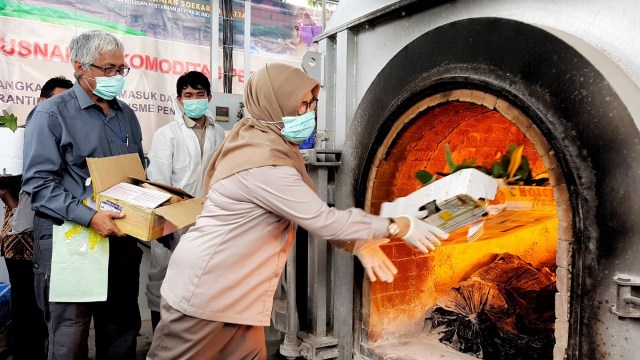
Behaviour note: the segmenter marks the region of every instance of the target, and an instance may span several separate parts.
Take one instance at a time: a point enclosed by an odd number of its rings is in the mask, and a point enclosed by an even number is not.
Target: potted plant
[[[24,127],[18,127],[18,118],[13,114],[3,110],[0,116],[0,144],[2,144],[3,149],[0,153],[0,176],[9,176],[22,174],[22,164],[24,137]]]
[[[415,176],[425,187],[436,180],[436,176],[445,177],[464,169],[473,168],[498,180],[498,188],[494,198],[488,199],[491,212],[497,212],[504,209],[515,210],[551,210],[555,208],[552,189],[548,185],[549,181],[548,177],[533,177],[531,171],[528,159],[523,155],[524,145],[510,144],[504,153],[496,158],[489,168],[476,165],[476,159],[463,159],[461,163],[454,163],[449,144],[445,144],[445,156],[450,172],[446,173],[438,172],[434,175],[424,170],[417,171]]]
[[[424,186],[408,195],[397,198],[390,202],[381,203],[380,216],[394,216],[404,214],[416,214],[426,210],[431,214],[439,211],[440,205],[447,204],[455,204],[456,199],[468,199],[485,201],[494,199],[498,186],[497,180],[475,166],[475,159],[469,161],[465,160],[458,164],[453,162],[451,152],[447,143],[445,148],[447,160],[451,173],[438,173],[434,175],[423,170],[417,172],[416,177],[422,182]],[[466,212],[466,206],[452,206],[461,210],[461,214]],[[455,223],[459,220],[457,216],[447,219]],[[467,224],[469,219],[465,219],[462,223]],[[465,205],[471,201],[464,201]],[[436,175],[439,177],[436,182]]]
[[[9,114],[6,110],[2,110],[3,114],[1,115],[0,116],[0,127],[4,127],[8,128],[12,131],[15,132],[17,129],[17,118],[14,114],[10,113]]]

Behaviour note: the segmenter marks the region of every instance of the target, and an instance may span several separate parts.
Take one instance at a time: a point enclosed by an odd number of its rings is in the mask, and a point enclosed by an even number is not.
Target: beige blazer
[[[320,238],[344,241],[385,237],[388,219],[368,214],[359,209],[339,210],[329,207],[303,181],[300,175],[294,168],[286,166],[266,166],[242,171],[213,184],[208,194],[203,212],[197,219],[196,223],[181,239],[171,258],[161,291],[163,298],[175,309],[187,315],[208,320],[258,326],[269,326],[274,294],[294,239],[296,224]]]

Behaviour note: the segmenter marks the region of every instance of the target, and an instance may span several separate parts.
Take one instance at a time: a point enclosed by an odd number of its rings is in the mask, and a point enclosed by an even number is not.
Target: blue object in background
[[[314,148],[315,142],[315,140],[316,130],[314,129],[311,135],[301,143],[299,145],[299,149],[310,149]]]
[[[10,300],[11,288],[10,284],[6,283],[0,283],[0,329],[4,328],[9,324],[10,320]]]

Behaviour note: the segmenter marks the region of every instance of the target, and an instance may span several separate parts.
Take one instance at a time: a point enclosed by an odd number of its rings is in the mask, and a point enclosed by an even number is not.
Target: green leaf
[[[0,126],[8,127],[10,129],[14,132],[16,131],[18,118],[16,116],[11,113],[9,113],[5,110],[3,110],[3,114],[0,118]]]
[[[506,176],[506,171],[505,173],[504,166],[499,162],[494,162],[492,165],[491,172],[491,176],[495,178],[502,178]]]
[[[524,181],[529,180],[531,176],[529,163],[527,158],[523,156],[522,159],[520,166],[516,172],[515,175],[519,177],[520,180]]]
[[[460,165],[458,165],[460,169],[469,168],[470,168],[474,167],[477,160],[477,158],[474,158],[469,161],[468,162],[465,158]]]
[[[432,182],[434,180],[434,176],[430,173],[424,170],[420,170],[415,173],[416,178],[425,186]]]
[[[463,159],[461,163],[457,164],[453,161],[452,153],[448,143],[445,146],[445,159],[450,170],[450,174],[439,174],[445,176],[467,168],[475,168],[488,174],[495,178],[506,178],[510,175],[507,170],[510,168],[512,178],[510,183],[531,181],[532,176],[529,161],[523,154],[523,147],[516,144],[509,144],[506,153],[502,155],[499,160],[492,163],[490,168],[486,168],[482,166],[475,166],[477,158],[469,159]],[[418,172],[415,177],[419,177]],[[419,180],[424,183],[425,181]]]
[[[455,163],[453,161],[451,152],[449,146],[448,142],[446,145],[445,143],[445,158],[448,165],[451,173],[455,172],[457,170],[456,167]]]
[[[445,146],[445,155],[446,161],[450,169],[450,173],[454,173],[457,171],[468,168],[474,168],[477,158],[474,158],[470,160],[465,159],[464,158],[460,164],[455,164],[453,160],[451,151],[449,147],[448,142]]]

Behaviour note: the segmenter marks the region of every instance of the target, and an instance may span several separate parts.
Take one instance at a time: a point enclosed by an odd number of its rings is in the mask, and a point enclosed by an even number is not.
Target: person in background
[[[40,103],[52,97],[52,96],[60,94],[71,88],[74,84],[63,76],[59,76],[48,79],[43,85],[39,96],[37,102]]]
[[[317,237],[327,239],[354,253],[362,263],[371,281],[379,279],[390,283],[397,271],[378,245],[382,238],[400,238],[424,252],[433,251],[448,234],[412,216],[386,218],[368,214],[357,208],[342,210],[330,207],[317,195],[297,145],[309,137],[315,127],[315,111],[320,84],[299,69],[285,64],[270,63],[253,74],[245,85],[244,100],[251,118],[245,118],[236,124],[212,158],[205,177],[205,187],[208,191],[203,211],[192,228],[182,237],[171,258],[161,290],[161,317],[147,359],[266,359],[264,327],[270,325],[273,297],[295,237],[296,226],[301,226]]]
[[[99,158],[132,153],[143,159],[141,127],[135,114],[128,105],[115,97],[122,92],[129,68],[124,61],[124,47],[122,42],[109,33],[92,29],[76,36],[70,42],[70,56],[76,81],[72,89],[38,105],[26,127],[24,153],[23,190],[30,194],[34,212],[34,233],[36,241],[34,251],[34,271],[37,301],[45,315],[49,336],[48,359],[86,359],[88,355],[88,337],[92,319],[96,338],[96,358],[101,359],[136,359],[136,340],[141,324],[138,302],[139,270],[142,252],[134,238],[125,236],[113,221],[125,215],[107,211],[97,211],[89,205],[93,198],[93,189],[88,180],[87,157]],[[106,301],[74,302],[49,301],[53,235],[53,226],[69,222],[92,230],[101,236],[109,237],[107,293]],[[82,286],[70,274],[66,284],[72,284],[68,297],[76,297]]]
[[[3,225],[0,234],[0,254],[4,257],[11,286],[11,313],[8,334],[8,355],[12,355],[14,360],[37,360],[46,359],[46,351],[47,329],[43,314],[37,304],[34,289],[33,264],[32,260],[34,244],[33,231],[33,214],[29,197],[20,188],[22,177],[18,176],[0,177],[0,198],[5,207]],[[63,77],[55,77],[46,81],[42,87],[38,103],[61,93],[72,87],[74,83]]]
[[[28,124],[37,105],[54,96],[62,93],[69,89],[73,86],[72,82],[63,76],[59,76],[51,78],[44,83],[41,89],[37,102],[36,107],[33,108],[28,115],[25,123],[25,127]]]
[[[11,305],[10,322],[7,334],[7,350],[4,355],[12,355],[14,360],[41,360],[46,359],[46,349],[47,329],[43,314],[37,304],[33,286],[34,280],[32,259],[34,240],[32,231],[13,232],[11,224],[18,208],[21,176],[0,176],[0,198],[5,207],[3,224],[0,234],[0,251],[5,261],[11,287],[10,301]]]
[[[209,79],[201,72],[191,71],[179,77],[176,84],[177,102],[184,111],[176,111],[175,120],[155,131],[148,157],[150,162],[146,172],[149,180],[182,189],[194,197],[204,197],[202,178],[212,156],[224,137],[224,129],[215,123],[211,117],[206,115],[211,97],[211,87]],[[160,288],[165,275],[172,249],[176,246],[180,237],[189,229],[185,228],[151,243],[151,260],[146,294],[151,315],[153,330],[157,326],[160,316]]]

